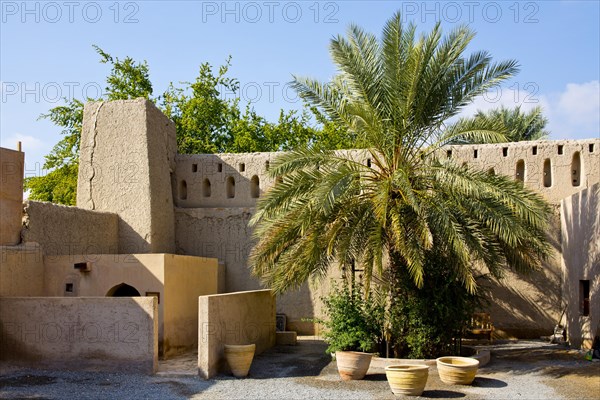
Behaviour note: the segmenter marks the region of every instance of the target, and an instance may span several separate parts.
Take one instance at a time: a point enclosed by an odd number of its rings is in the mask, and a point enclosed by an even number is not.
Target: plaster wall
[[[551,203],[558,204],[562,199],[596,183],[600,182],[600,139],[579,140],[538,141],[477,145],[449,146],[442,148],[438,154],[442,157],[449,157],[460,163],[467,163],[469,166],[523,180],[526,186],[540,193]],[[523,172],[519,171],[518,164],[522,160]]]
[[[0,297],[17,297],[44,296],[44,270],[42,249],[36,243],[30,243],[16,246],[0,246]]]
[[[270,290],[259,290],[242,292],[204,296],[199,297],[198,354],[198,371],[201,378],[210,379],[226,367],[224,356],[224,344],[256,344],[255,356],[275,345],[276,338],[275,331],[275,299]]]
[[[188,254],[203,257],[214,257],[224,264],[226,271],[224,275],[224,289],[218,293],[256,290],[263,288],[258,279],[251,275],[247,262],[248,256],[254,242],[251,236],[251,230],[247,225],[254,209],[242,208],[176,208],[176,241],[178,253]],[[328,292],[329,284],[329,278],[319,282],[310,282],[303,285],[298,289],[277,297],[277,313],[286,313],[287,321],[287,329],[296,331],[301,334],[315,334],[314,325],[302,319],[318,316],[322,306],[320,298]],[[331,277],[337,276],[337,269],[332,268]]]
[[[149,253],[174,252],[174,221],[171,182],[171,173],[175,170],[174,153],[176,148],[174,124],[159,111],[150,101],[138,99],[107,102],[94,102],[85,105],[81,143],[77,196],[77,206],[84,209],[111,212],[119,215],[118,235],[119,253]]]
[[[114,371],[117,366],[119,370],[129,370],[150,373],[156,372],[158,356],[157,327],[157,308],[156,299],[151,297],[127,298],[49,298],[41,297],[17,298],[0,298],[0,360],[16,365],[57,369],[79,370],[89,368]]]
[[[25,201],[25,217],[22,232],[23,242],[34,242],[40,244],[45,254],[50,256],[65,255],[98,254],[111,254],[119,252],[118,231],[119,217],[113,213],[94,211],[79,208],[60,205],[47,202]]]
[[[167,254],[87,254],[85,255],[45,256],[44,261],[45,278],[44,283],[44,292],[46,296],[78,297],[83,296],[107,296],[110,290],[123,283],[133,287],[143,296],[156,294],[159,299],[158,308],[158,335],[161,355],[170,356],[197,345],[197,298],[201,295],[217,293],[218,279],[218,263],[216,259]],[[91,262],[91,272],[81,272],[74,268],[74,263]],[[69,284],[72,289],[67,291]]]
[[[568,339],[574,347],[591,348],[595,336],[600,336],[600,183],[567,198],[561,202],[561,214],[563,265],[563,286],[565,301],[568,306],[566,310]],[[589,281],[589,315],[584,315],[581,281]]]
[[[541,193],[550,203],[558,204],[560,200],[600,181],[600,139],[585,139],[587,140],[539,141],[493,144],[445,146],[437,152],[440,157],[448,157],[461,164],[466,163],[470,166],[517,178],[518,164],[522,160],[523,171],[518,177],[524,181],[525,185]],[[278,153],[242,153],[238,154],[220,154],[176,155],[176,205],[180,208],[242,208],[255,207],[256,201],[252,189],[252,180],[255,176],[259,181],[259,196],[276,182],[268,175],[268,169]],[[366,165],[371,157],[366,150],[344,150],[339,153],[344,153]],[[229,191],[231,178],[235,182],[234,191]],[[186,189],[183,197],[181,189],[184,185]],[[210,182],[210,191],[208,191],[206,182]],[[546,159],[550,168],[545,169]]]
[[[16,245],[20,243],[21,220],[22,216],[24,159],[24,153],[4,148],[0,148],[0,246],[7,246]]]
[[[165,282],[164,287],[164,336],[163,347],[165,356],[173,355],[191,349],[197,348],[198,306],[198,296],[218,294],[218,280],[219,268],[217,259],[165,254],[164,259]]]

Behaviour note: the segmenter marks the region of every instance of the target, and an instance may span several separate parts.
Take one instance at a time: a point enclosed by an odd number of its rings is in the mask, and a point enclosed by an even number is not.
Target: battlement
[[[535,141],[497,144],[460,145],[446,146],[439,151],[439,156],[453,159],[458,163],[504,175],[523,181],[525,185],[539,192],[549,201],[556,204],[562,199],[586,188],[600,181],[600,139],[581,140]],[[279,153],[241,153],[239,154],[222,154],[176,155],[175,204],[181,208],[209,208],[254,207],[261,194],[275,183],[268,173],[269,165]],[[352,157],[365,165],[369,164],[369,153],[363,150],[348,150]]]

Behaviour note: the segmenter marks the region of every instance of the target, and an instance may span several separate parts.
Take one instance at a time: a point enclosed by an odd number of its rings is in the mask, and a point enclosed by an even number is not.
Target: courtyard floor
[[[322,341],[303,338],[297,346],[278,346],[256,357],[252,365],[248,379],[237,379],[223,374],[207,382],[196,377],[196,359],[193,353],[160,364],[159,373],[153,376],[89,371],[76,372],[12,369],[3,366],[0,370],[0,398],[7,399],[243,399],[395,399],[386,382],[384,369],[372,368],[363,381],[342,382],[337,373],[335,362],[324,352],[326,346]],[[425,391],[420,398],[507,399],[600,399],[600,363],[583,360],[583,352],[539,341],[521,341],[493,345],[491,362],[479,370],[472,386],[449,386],[440,381],[435,368],[430,368],[429,377]]]

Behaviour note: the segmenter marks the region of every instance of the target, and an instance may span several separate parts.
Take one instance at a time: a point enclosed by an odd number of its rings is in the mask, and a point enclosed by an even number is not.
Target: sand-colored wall
[[[557,204],[564,198],[580,191],[600,181],[600,139],[579,140],[536,141],[478,145],[447,146],[441,149],[439,153],[441,157],[450,157],[458,163],[466,163],[470,166],[488,171],[493,169],[494,173],[522,179],[526,186],[539,192],[551,203]],[[524,170],[524,176],[517,176],[519,160],[523,162]],[[547,162],[550,168],[544,168]],[[579,176],[579,180],[574,180],[575,176]],[[573,161],[579,158],[579,163]]]
[[[44,269],[42,249],[39,245],[31,243],[32,244],[22,244],[18,246],[0,246],[0,297],[17,297],[44,296]]]
[[[275,299],[270,290],[260,290],[205,296],[199,297],[198,354],[198,371],[201,378],[210,379],[227,366],[224,360],[224,344],[256,344],[256,355],[275,345]]]
[[[565,199],[561,203],[562,248],[563,262],[563,288],[565,301],[567,305],[567,331],[569,340],[573,346],[591,348],[595,335],[600,336],[600,183]],[[583,316],[580,310],[580,280],[589,280],[590,297],[589,306],[589,316]]]
[[[149,292],[158,293],[161,300],[158,306],[158,336],[160,343],[164,340],[163,334],[164,298],[164,254],[105,254],[99,255],[87,254],[82,255],[48,256],[44,257],[44,290],[45,296],[58,297],[75,297],[106,296],[111,289],[123,283],[134,287],[143,297]],[[74,268],[74,263],[89,262],[93,265],[90,272],[81,272]],[[68,284],[72,285],[72,292],[67,292],[65,288]]]
[[[21,220],[22,216],[23,188],[24,158],[24,153],[4,148],[0,148],[0,246],[10,245],[16,245],[20,243]]]
[[[197,345],[198,307],[197,298],[201,295],[218,293],[218,260],[214,259],[170,254],[109,254],[91,255],[45,256],[44,261],[45,278],[44,283],[44,292],[46,296],[107,296],[110,290],[123,283],[133,287],[143,296],[157,293],[159,298],[158,309],[158,332],[161,356],[172,356]],[[74,263],[91,262],[91,272],[80,272],[74,268]],[[69,284],[73,286],[73,292],[67,292],[65,288]]]
[[[444,146],[438,153],[440,157],[449,157],[460,164],[466,163],[475,168],[486,170],[516,178],[518,161],[523,161],[524,173],[523,180],[527,186],[540,192],[551,202],[557,204],[562,199],[600,181],[600,139],[580,140],[536,141],[493,144]],[[177,187],[175,193],[177,208],[201,208],[254,207],[257,199],[252,196],[252,177],[258,178],[259,196],[276,182],[268,175],[268,168],[279,153],[259,153],[176,155],[176,177]],[[365,150],[346,150],[341,152],[364,164],[368,163],[370,156]],[[234,197],[228,197],[228,178],[233,178],[235,184]],[[180,190],[184,180],[188,195],[183,200]],[[548,188],[544,184],[544,178],[547,171],[550,175],[551,184]],[[545,160],[549,160],[550,167],[548,171],[544,169]],[[572,178],[577,175],[581,177],[574,185]],[[579,158],[578,169],[574,160],[576,153]],[[206,182],[210,182],[210,197],[208,195]]]
[[[143,99],[106,102],[93,102],[85,105],[81,142],[77,195],[77,206],[85,209],[112,212],[119,215],[119,253],[149,253],[174,252],[174,220],[171,181],[171,175],[175,169],[174,157],[176,146],[174,124],[157,109],[152,102]]]
[[[156,372],[158,356],[157,327],[157,306],[155,298],[148,297],[132,298],[57,298],[36,297],[32,298],[0,298],[0,360],[27,367],[78,370],[89,368],[113,371],[125,371],[129,370],[150,373]]]
[[[23,242],[34,242],[40,244],[45,254],[52,256],[62,255],[101,254],[113,254],[119,252],[118,233],[118,216],[113,213],[93,211],[46,202],[29,201],[25,202],[25,217],[22,232]]]
[[[233,292],[263,289],[258,279],[250,274],[247,261],[249,253],[253,245],[251,230],[248,224],[253,208],[176,208],[176,241],[178,252],[203,257],[213,257],[224,263],[226,269],[225,278],[225,292]],[[323,283],[316,282],[304,284],[300,289],[289,292],[277,298],[277,312],[286,313],[288,329],[297,331],[302,334],[314,334],[314,324],[303,320],[319,314],[321,306],[320,297],[326,294],[328,289],[328,278]],[[336,274],[333,270],[332,276]]]
[[[218,275],[219,271],[218,260],[213,258],[204,258],[188,256],[165,254],[164,317],[163,316],[164,329],[163,352],[164,356],[171,356],[196,347],[198,337],[197,333],[198,321],[198,297],[200,296],[218,293]]]

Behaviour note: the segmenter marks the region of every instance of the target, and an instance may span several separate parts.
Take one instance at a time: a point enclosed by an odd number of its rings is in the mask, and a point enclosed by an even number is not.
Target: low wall
[[[96,369],[114,371],[134,371],[152,373],[157,371],[158,350],[157,301],[152,297],[127,298],[38,298],[0,298],[0,360],[14,365],[69,370]]]
[[[204,296],[199,297],[198,356],[198,370],[199,376],[205,379],[210,379],[219,372],[227,368],[224,358],[224,344],[256,344],[256,355],[275,345],[275,299],[270,289],[244,292]]]
[[[164,254],[164,314],[163,318],[164,332],[162,347],[162,356],[169,357],[198,347],[198,296],[218,294],[218,277],[219,271],[218,260],[213,258],[204,258],[180,255]]]
[[[44,296],[44,268],[42,250],[40,246],[36,244],[27,244],[16,246],[0,246],[0,297],[17,297]]]
[[[88,254],[113,254],[119,252],[118,235],[118,218],[116,214],[86,210],[81,208],[60,205],[44,202],[28,201],[25,206],[25,225],[22,231],[23,242],[38,242],[43,248],[44,254],[52,256],[61,255]]]

